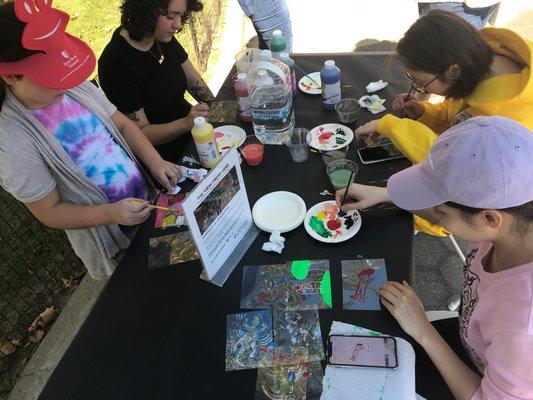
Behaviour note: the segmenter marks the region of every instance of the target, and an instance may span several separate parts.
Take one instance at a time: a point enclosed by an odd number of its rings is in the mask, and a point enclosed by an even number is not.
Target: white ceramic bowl
[[[282,233],[290,231],[298,227],[304,220],[306,213],[306,206],[302,198],[294,193],[285,191],[275,191],[267,194],[260,198],[254,205],[252,211],[253,220],[259,229],[268,232],[278,231]]]

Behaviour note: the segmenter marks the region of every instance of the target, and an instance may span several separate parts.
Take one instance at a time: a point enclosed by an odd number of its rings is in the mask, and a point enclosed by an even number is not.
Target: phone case
[[[336,367],[349,368],[378,368],[393,369],[397,369],[399,364],[398,359],[397,347],[397,343],[394,337],[385,335],[381,336],[355,335],[330,335],[327,340],[326,347],[327,352],[326,357],[327,363],[331,365]],[[373,341],[377,338],[384,338],[391,339],[394,344],[394,353],[396,362],[396,366],[372,365],[357,365],[345,364],[331,363],[330,359],[332,355],[332,348],[331,337],[355,337],[372,338]]]

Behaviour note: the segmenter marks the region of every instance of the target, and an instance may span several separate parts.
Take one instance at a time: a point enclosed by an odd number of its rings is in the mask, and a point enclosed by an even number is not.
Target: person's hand
[[[345,200],[345,204],[341,208],[345,211],[368,208],[377,204],[390,201],[387,190],[386,188],[380,187],[363,185],[352,183],[349,187]],[[336,192],[336,202],[338,207],[340,207],[346,189],[341,189]]]
[[[380,136],[377,131],[379,120],[373,120],[363,125],[355,130],[355,135],[358,140],[362,140],[364,142],[368,145],[374,143],[376,139]]]
[[[178,165],[162,159],[163,158],[159,157],[150,163],[149,168],[152,176],[168,191],[172,193],[181,175],[180,169]]]
[[[186,117],[187,123],[189,127],[189,130],[193,128],[194,124],[194,120],[195,118],[200,116],[204,117],[208,122],[210,115],[210,110],[208,104],[204,103],[198,103],[190,109],[188,116]]]
[[[426,336],[432,327],[426,315],[421,301],[407,282],[403,281],[402,283],[396,282],[386,282],[379,291],[382,303],[388,311],[392,314],[404,331],[419,343]]]
[[[423,104],[417,98],[415,94],[410,94],[408,99],[406,100],[407,93],[402,93],[396,97],[396,98],[392,103],[392,109],[395,111],[402,111],[408,116],[412,119],[416,120],[424,114],[425,110]]]
[[[131,226],[139,224],[145,221],[150,214],[153,208],[146,200],[131,198],[127,198],[108,205],[111,219],[118,224],[127,226]]]

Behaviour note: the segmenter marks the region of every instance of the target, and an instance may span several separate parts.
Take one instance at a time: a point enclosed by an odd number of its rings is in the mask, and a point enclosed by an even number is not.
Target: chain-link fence
[[[180,44],[186,49],[193,64],[200,73],[205,72],[207,68],[209,56],[211,52],[213,42],[218,32],[218,29],[221,25],[221,17],[226,1],[214,0],[202,0],[204,6],[203,11],[195,14],[185,26],[183,30],[179,35]]]
[[[72,250],[64,232],[45,228],[29,212],[24,205],[4,191],[0,189],[0,371],[0,396],[7,395],[24,364],[43,336],[48,324],[74,287],[73,283],[75,279],[84,273],[84,267]]]

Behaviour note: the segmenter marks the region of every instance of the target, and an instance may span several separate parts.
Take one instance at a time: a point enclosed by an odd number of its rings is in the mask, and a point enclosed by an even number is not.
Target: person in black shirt
[[[186,52],[174,36],[182,27],[192,12],[200,11],[204,6],[197,0],[124,0],[121,6],[121,26],[114,32],[111,40],[103,51],[98,63],[99,83],[109,99],[123,113],[133,120],[156,147],[163,158],[172,161],[178,161],[189,141],[194,118],[198,116],[209,118],[209,107],[205,102],[213,100],[214,96],[190,61]],[[194,108],[183,98],[186,90],[200,102]]]

